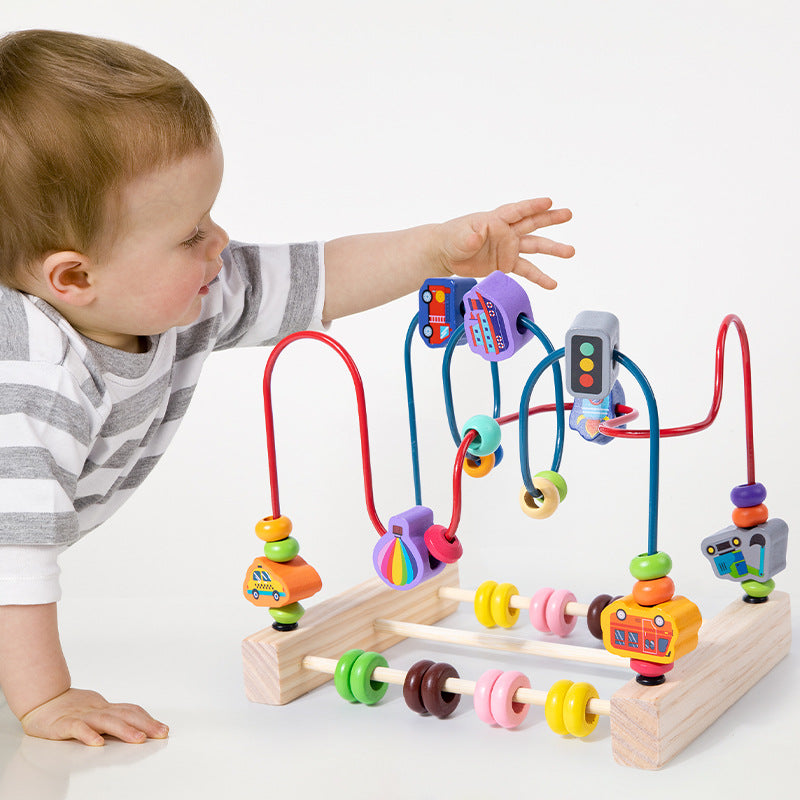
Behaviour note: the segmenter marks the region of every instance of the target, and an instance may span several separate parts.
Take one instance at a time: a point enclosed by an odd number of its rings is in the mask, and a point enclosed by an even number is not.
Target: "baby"
[[[574,255],[573,247],[531,234],[537,229],[569,220],[572,214],[543,198],[504,205],[493,211],[396,232],[352,236],[327,242],[265,247],[232,242],[210,215],[222,180],[223,159],[213,116],[204,98],[178,70],[150,54],[121,43],[61,32],[23,31],[0,38],[0,683],[11,709],[29,735],[101,745],[108,734],[130,743],[167,736],[168,728],[136,705],[109,703],[97,692],[73,688],[58,634],[56,604],[60,596],[57,560],[63,550],[110,517],[141,483],[164,452],[186,410],[206,357],[213,351],[236,346],[273,344],[290,332],[318,326],[412,292],[428,277],[447,273],[480,278],[497,269],[515,273],[550,290],[557,284],[520,254]]]

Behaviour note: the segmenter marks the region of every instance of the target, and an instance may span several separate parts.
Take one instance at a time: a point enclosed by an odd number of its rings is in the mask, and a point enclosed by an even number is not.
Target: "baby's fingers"
[[[132,704],[114,704],[113,709],[123,720],[133,727],[145,733],[148,738],[153,738],[158,739],[167,737],[169,732],[168,726],[154,718],[140,706]]]
[[[116,709],[105,711],[97,711],[86,715],[85,723],[99,734],[107,734],[128,743],[142,743],[148,738],[146,733],[139,726],[128,723]]]
[[[532,254],[543,254],[565,258],[571,258],[575,253],[575,248],[571,245],[557,242],[545,237],[535,236],[525,236],[520,239],[519,249],[521,253]]]

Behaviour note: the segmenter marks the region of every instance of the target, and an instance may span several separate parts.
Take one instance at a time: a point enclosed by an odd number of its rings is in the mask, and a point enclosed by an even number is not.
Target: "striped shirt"
[[[136,490],[164,453],[186,411],[204,363],[211,352],[236,346],[273,344],[290,332],[320,326],[324,292],[322,247],[316,243],[276,246],[257,246],[232,242],[223,254],[223,268],[203,300],[201,314],[194,323],[151,337],[147,353],[128,353],[96,343],[78,334],[56,310],[37,297],[0,286],[0,604],[53,602],[59,595],[56,559],[62,550],[109,518]]]

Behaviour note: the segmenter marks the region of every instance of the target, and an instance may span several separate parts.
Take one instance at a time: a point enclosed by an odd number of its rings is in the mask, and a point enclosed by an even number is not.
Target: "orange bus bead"
[[[756,506],[741,508],[735,508],[732,514],[733,524],[740,528],[749,528],[764,523],[768,520],[768,509],[763,503]]]
[[[673,580],[667,576],[656,579],[643,581],[636,581],[633,587],[632,594],[636,603],[643,606],[654,606],[665,602],[669,600],[673,597],[675,590],[675,586]]]

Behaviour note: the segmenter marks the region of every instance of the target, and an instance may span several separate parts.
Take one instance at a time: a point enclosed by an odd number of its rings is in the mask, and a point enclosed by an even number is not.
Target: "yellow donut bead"
[[[494,581],[489,580],[482,583],[476,591],[474,599],[474,608],[476,617],[479,623],[485,627],[489,628],[494,627],[496,623],[491,612],[493,595],[498,584]]]
[[[495,623],[501,627],[506,628],[512,627],[517,621],[520,614],[520,610],[511,608],[509,604],[512,596],[519,594],[517,587],[509,583],[501,583],[492,594],[490,602],[491,615]]]
[[[549,727],[554,732],[560,735],[567,735],[569,732],[565,724],[564,713],[565,697],[574,684],[566,679],[562,679],[553,684],[548,692],[545,703],[545,717]]]
[[[264,518],[255,524],[255,532],[258,538],[266,542],[273,542],[288,538],[292,531],[292,524],[288,517],[282,515],[276,518],[270,516]]]
[[[520,495],[520,504],[523,511],[527,516],[536,519],[545,519],[552,515],[556,510],[560,502],[558,490],[553,482],[543,477],[534,477],[533,482],[534,487],[542,493],[543,498],[536,500],[529,494],[523,485]]]
[[[596,690],[591,684],[580,682],[572,685],[566,693],[563,716],[564,724],[569,733],[577,737],[585,737],[593,731],[598,721],[598,715],[588,713],[587,708],[590,699],[597,699],[599,696]]]

